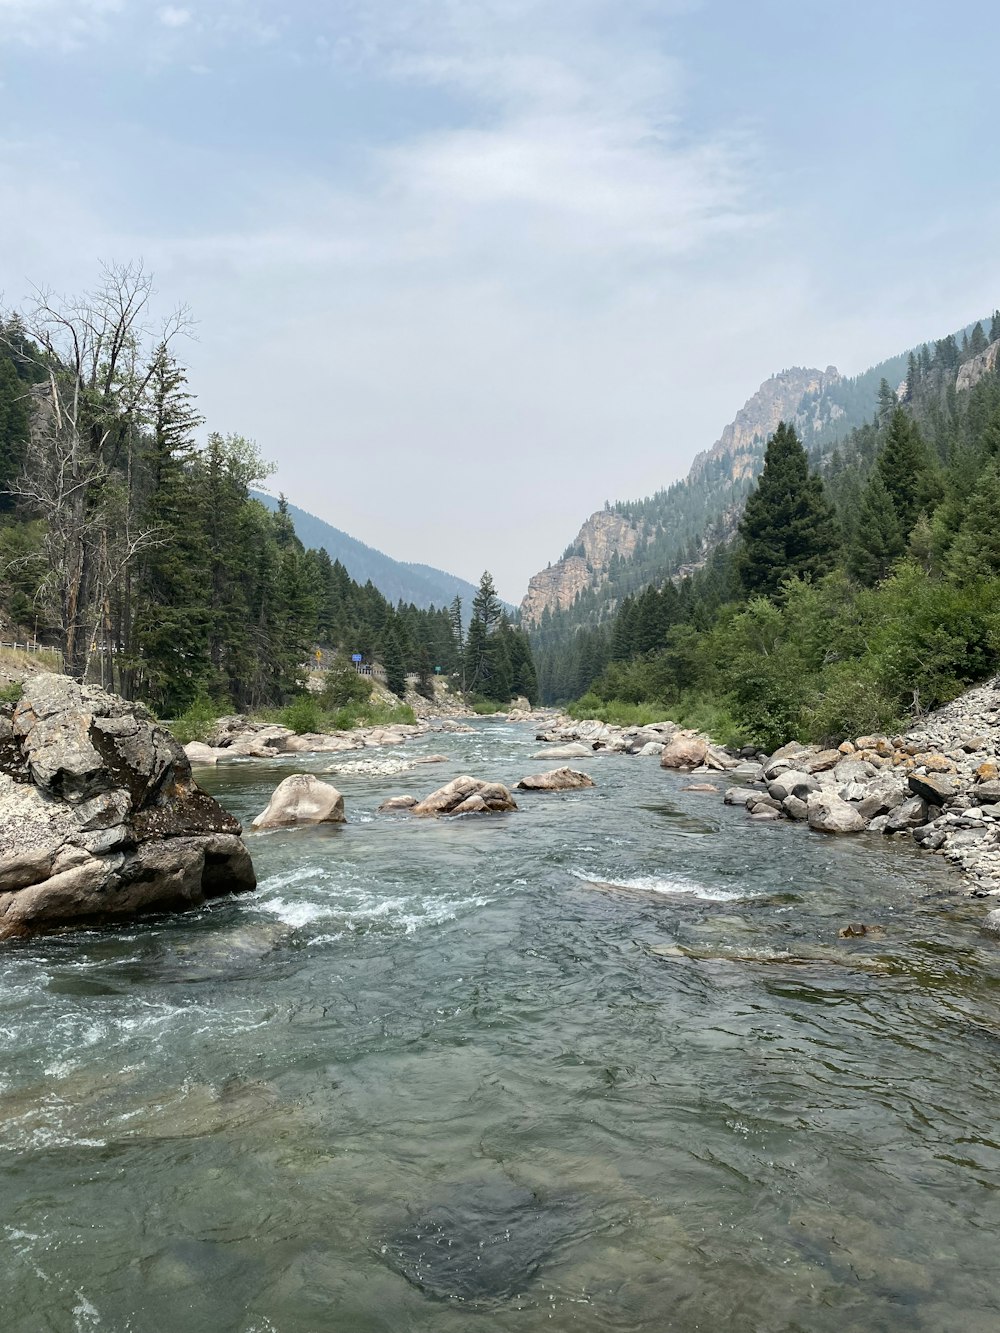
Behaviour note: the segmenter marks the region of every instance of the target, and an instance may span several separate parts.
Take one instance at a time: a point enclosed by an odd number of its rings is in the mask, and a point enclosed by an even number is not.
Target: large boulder
[[[832,834],[849,834],[863,831],[866,827],[865,822],[857,810],[832,792],[815,792],[810,794],[807,804],[807,817],[809,826],[815,830]]]
[[[201,905],[208,897],[255,888],[254,868],[240,837],[240,824],[194,783],[189,760],[180,746],[142,706],[55,674],[45,673],[29,679],[17,708],[0,713],[0,938],[132,916],[139,913]]]
[[[591,777],[585,773],[565,766],[546,772],[527,776],[516,784],[516,789],[548,791],[557,791],[587,788],[592,788],[596,785]]]
[[[664,748],[660,756],[660,766],[666,769],[685,769],[698,767],[704,762],[709,750],[709,742],[703,737],[692,735],[688,736],[675,736]]]
[[[310,773],[292,774],[280,783],[273,793],[266,809],[251,822],[255,830],[304,824],[345,823],[344,798],[336,788]]]
[[[430,816],[473,813],[489,813],[516,810],[517,806],[509,790],[503,784],[486,782],[464,774],[440,788],[412,807],[412,814],[420,816]]]

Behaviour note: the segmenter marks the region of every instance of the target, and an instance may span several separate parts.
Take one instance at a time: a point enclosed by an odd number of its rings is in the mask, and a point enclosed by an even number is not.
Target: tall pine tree
[[[820,478],[810,472],[807,455],[793,427],[781,421],[767,445],[763,470],[757,485],[748,498],[739,529],[741,542],[736,568],[747,595],[773,596],[787,577],[818,577],[828,570],[838,545],[832,509],[826,499]]]

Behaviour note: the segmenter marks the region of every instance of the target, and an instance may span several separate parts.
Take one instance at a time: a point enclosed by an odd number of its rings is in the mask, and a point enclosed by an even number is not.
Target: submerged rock
[[[546,772],[525,777],[516,784],[516,789],[548,791],[570,790],[595,787],[595,781],[587,774],[565,766]]]
[[[311,774],[294,774],[283,780],[275,790],[266,809],[251,822],[255,830],[300,824],[337,823],[345,822],[344,798],[336,788]]]
[[[542,1263],[573,1235],[578,1223],[576,1211],[566,1199],[545,1199],[530,1191],[503,1181],[454,1187],[390,1235],[379,1249],[379,1255],[411,1284],[432,1297],[468,1302],[505,1300],[520,1294],[536,1275]]]
[[[44,672],[28,680],[18,707],[1,722],[6,733],[0,782],[0,937],[198,905],[212,896],[255,888],[253,865],[240,837],[241,825],[193,782],[190,763],[181,746],[139,705],[59,675]]]
[[[555,746],[535,753],[531,757],[536,760],[580,758],[592,755],[594,746],[578,742],[572,742],[567,744]]]
[[[411,810],[415,806],[418,804],[418,799],[411,795],[400,795],[388,798],[376,808],[379,813]]]

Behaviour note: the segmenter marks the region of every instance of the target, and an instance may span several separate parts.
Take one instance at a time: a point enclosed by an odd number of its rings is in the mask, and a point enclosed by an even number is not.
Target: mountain
[[[894,390],[904,390],[911,353],[907,350],[849,379],[833,368],[788,368],[765,381],[736,414],[715,443],[695,457],[687,477],[643,500],[618,502],[590,516],[559,560],[532,576],[521,609],[524,624],[549,646],[576,629],[605,622],[624,595],[702,566],[711,550],[734,533],[746,498],[761,468],[767,439],[782,418],[792,423],[816,463],[821,465],[850,431],[871,421],[883,379]],[[966,341],[971,325],[950,338]]]
[[[292,504],[288,504],[288,512],[299,538],[307,548],[325,548],[331,560],[339,560],[353,580],[363,585],[370,580],[390,603],[411,603],[421,609],[449,606],[456,596],[462,598],[464,619],[468,617],[471,601],[478,590],[474,585],[454,575],[423,564],[397,561]],[[278,499],[261,492],[252,492],[253,496],[272,511],[278,508]]]

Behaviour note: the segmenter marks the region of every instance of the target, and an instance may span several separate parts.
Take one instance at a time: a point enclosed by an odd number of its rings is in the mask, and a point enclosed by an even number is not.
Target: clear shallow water
[[[832,841],[790,825],[756,825],[647,760],[594,757],[595,792],[525,794],[516,815],[429,822],[373,815],[386,794],[429,791],[462,771],[511,781],[536,767],[531,729],[483,722],[472,736],[435,736],[364,760],[446,751],[453,761],[385,775],[350,770],[330,775],[347,797],[348,825],[250,836],[260,890],[194,914],[4,947],[0,960],[0,1326],[5,1332],[254,1333],[464,1333],[467,1329],[656,1331],[995,1330],[1000,1324],[1000,1289],[993,1278],[1000,1184],[996,1097],[1000,1047],[1000,954],[975,931],[983,908],[955,897],[956,879],[934,858],[878,840]],[[286,773],[334,763],[303,759],[222,767],[203,781],[247,822]],[[884,927],[884,938],[838,941],[838,928],[857,919]]]

